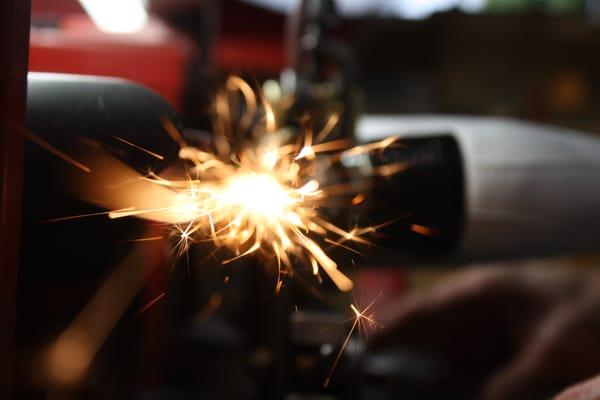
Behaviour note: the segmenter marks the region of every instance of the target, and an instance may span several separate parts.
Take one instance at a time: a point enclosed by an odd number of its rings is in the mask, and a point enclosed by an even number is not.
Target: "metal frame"
[[[30,0],[1,0],[0,5],[0,112],[0,325],[0,383],[0,398],[5,399],[11,398],[14,369],[14,338],[19,241],[21,209],[21,190],[23,163],[23,136],[18,129],[24,125],[25,117],[27,72],[30,20]]]

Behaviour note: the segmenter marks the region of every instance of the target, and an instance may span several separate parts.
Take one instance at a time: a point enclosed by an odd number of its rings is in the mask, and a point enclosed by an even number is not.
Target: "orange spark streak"
[[[170,118],[164,117],[161,120],[166,131],[173,140],[182,148],[187,146],[186,142],[185,142],[180,133],[173,123]]]
[[[272,106],[265,100],[264,99],[263,104],[263,105],[265,109],[265,117],[266,121],[265,126],[267,132],[271,132],[271,133],[276,131],[276,122],[275,115],[273,111]]]
[[[159,301],[164,297],[166,296],[166,292],[163,292],[155,298],[149,302],[138,311],[135,315],[135,317],[139,316]]]
[[[228,78],[226,85],[227,89],[231,91],[240,90],[240,91],[244,97],[247,110],[242,117],[240,121],[240,126],[242,130],[247,130],[250,126],[255,115],[257,111],[257,104],[256,97],[250,85],[244,80],[237,76],[232,76]]]
[[[315,152],[323,152],[336,150],[347,149],[351,142],[349,139],[340,139],[324,143],[313,145],[312,147]]]
[[[46,219],[41,222],[48,223],[65,221],[83,218],[95,216],[105,215],[109,215],[114,212],[125,212],[133,210],[133,207],[129,207],[129,208],[117,210],[100,212],[83,214],[76,215],[63,217],[58,217],[54,218]]]
[[[384,177],[393,175],[403,171],[409,168],[410,164],[406,162],[400,162],[381,166],[374,168],[373,173],[375,175],[384,176]]]
[[[357,317],[351,327],[349,332],[345,338],[339,351],[333,363],[329,373],[324,382],[323,387],[327,388],[329,385],[334,372],[348,343],[358,323],[358,319]]]
[[[366,197],[364,194],[360,193],[353,197],[351,201],[352,205],[357,205],[363,203],[366,198]]]
[[[415,232],[425,236],[433,236],[437,234],[438,230],[434,228],[424,226],[416,224],[410,224],[410,229]]]
[[[38,136],[24,129],[22,129],[24,136],[41,147],[60,158],[68,163],[85,172],[90,174],[91,169],[87,166],[76,160],[58,149],[42,139]]]
[[[136,239],[132,239],[126,241],[128,242],[137,242],[152,241],[164,239],[164,236],[153,236],[155,237],[142,238]]]
[[[334,246],[336,246],[352,252],[358,255],[359,255],[363,256],[364,254],[348,246],[346,246],[340,243],[327,238],[325,238],[325,242],[326,242]]]
[[[333,130],[333,129],[337,124],[339,120],[339,114],[335,113],[334,113],[330,115],[326,124],[316,137],[315,142],[317,143],[321,143]]]
[[[141,151],[142,151],[160,160],[164,160],[164,156],[161,155],[151,151],[138,145],[119,137],[113,135],[114,138]]]

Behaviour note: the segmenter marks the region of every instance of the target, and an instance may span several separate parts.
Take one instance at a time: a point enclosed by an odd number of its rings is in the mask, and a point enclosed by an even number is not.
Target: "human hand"
[[[564,387],[600,372],[600,272],[585,270],[526,266],[528,267],[480,267],[461,271],[429,290],[412,294],[380,311],[379,318],[386,327],[382,334],[373,338],[371,345],[376,350],[391,345],[416,350],[436,356],[451,367],[453,384],[468,396],[487,399],[525,399],[546,398]]]

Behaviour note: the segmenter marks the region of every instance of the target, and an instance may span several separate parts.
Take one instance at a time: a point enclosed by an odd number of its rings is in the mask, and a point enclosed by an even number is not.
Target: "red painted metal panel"
[[[184,37],[174,32],[158,21],[152,20],[148,27],[139,33],[124,35],[107,34],[96,29],[85,15],[72,15],[62,19],[60,29],[33,29],[31,33],[29,67],[31,71],[54,72],[119,77],[140,83],[158,92],[178,109],[181,101],[188,62],[194,49],[193,45]]]

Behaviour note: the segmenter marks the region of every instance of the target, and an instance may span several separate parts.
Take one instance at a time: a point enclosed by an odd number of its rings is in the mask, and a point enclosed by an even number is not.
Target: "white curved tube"
[[[496,258],[526,256],[582,250],[600,249],[600,139],[568,129],[539,125],[501,118],[425,115],[421,116],[365,116],[358,122],[357,135],[360,142],[368,142],[392,135],[403,137],[418,137],[448,133],[457,139],[464,165],[465,189],[465,221],[463,233],[456,255],[463,259]]]

